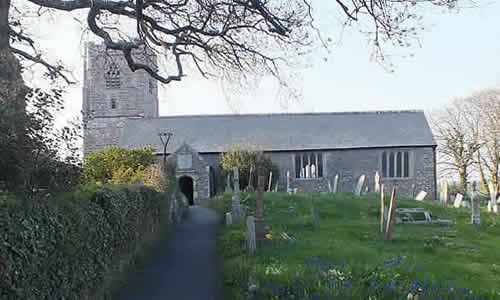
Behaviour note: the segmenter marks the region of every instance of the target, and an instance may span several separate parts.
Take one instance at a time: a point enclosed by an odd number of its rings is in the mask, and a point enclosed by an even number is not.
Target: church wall
[[[278,152],[268,153],[272,160],[280,169],[279,190],[286,191],[286,174],[289,169],[291,178],[291,188],[299,188],[307,192],[328,192],[328,178],[332,183],[336,174],[339,174],[339,192],[353,192],[355,186],[360,176],[365,173],[366,178],[365,182],[371,192],[374,190],[374,178],[375,172],[381,170],[382,151],[409,151],[410,161],[410,173],[408,178],[382,178],[380,182],[386,184],[386,192],[389,193],[393,185],[397,185],[397,195],[412,196],[412,184],[416,184],[416,192],[423,190],[428,192],[428,198],[434,198],[435,187],[434,154],[432,147],[425,147],[413,148],[403,147],[398,148],[358,149],[341,150],[313,151],[315,153],[322,153],[323,157],[323,178],[295,178],[295,161],[294,157],[295,153],[305,153],[303,152]]]

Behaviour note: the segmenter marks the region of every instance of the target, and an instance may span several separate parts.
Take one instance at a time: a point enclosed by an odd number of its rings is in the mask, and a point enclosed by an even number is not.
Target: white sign
[[[188,169],[192,168],[192,154],[180,154],[177,156],[178,164],[178,168],[181,169]]]

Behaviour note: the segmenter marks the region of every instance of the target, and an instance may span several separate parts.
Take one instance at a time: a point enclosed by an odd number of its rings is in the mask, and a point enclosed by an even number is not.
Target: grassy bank
[[[408,298],[408,294],[419,294],[420,298],[447,299],[500,299],[500,264],[499,260],[500,240],[500,218],[482,211],[480,228],[470,225],[470,209],[442,207],[434,201],[400,200],[400,207],[425,207],[435,216],[453,220],[454,224],[448,227],[423,225],[395,225],[392,242],[384,242],[379,237],[380,199],[374,195],[357,198],[348,194],[314,196],[314,207],[319,216],[316,221],[311,215],[311,196],[274,193],[265,193],[265,222],[270,228],[271,238],[254,256],[248,256],[245,247],[246,225],[241,221],[221,230],[219,248],[224,258],[224,278],[226,293],[230,299],[387,299]],[[211,201],[221,211],[227,210],[230,205],[230,193]],[[283,231],[297,240],[293,245],[279,237]],[[255,205],[255,199],[252,195],[246,204],[250,206],[250,215]],[[295,208],[296,216],[289,216],[286,212],[291,205]]]

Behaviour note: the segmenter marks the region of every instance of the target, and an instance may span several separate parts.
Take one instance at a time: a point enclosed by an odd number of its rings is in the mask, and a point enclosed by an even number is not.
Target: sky
[[[263,78],[255,92],[246,95],[227,93],[219,81],[204,79],[192,71],[181,81],[160,87],[160,115],[243,113],[320,112],[418,109],[428,112],[441,107],[457,97],[464,97],[483,89],[500,86],[500,27],[497,22],[500,11],[500,1],[483,1],[479,7],[462,9],[457,13],[450,13],[437,9],[425,13],[424,23],[426,27],[425,31],[420,33],[420,47],[414,47],[406,51],[396,50],[395,52],[408,55],[412,53],[413,57],[394,57],[394,72],[390,73],[370,59],[371,49],[365,37],[354,30],[342,30],[337,24],[333,7],[317,6],[316,19],[324,37],[331,37],[336,43],[329,52],[318,48],[309,59],[311,67],[297,71],[301,77],[298,88],[302,89],[302,98],[285,104],[278,98],[276,84],[271,78]],[[38,41],[52,59],[60,59],[71,69],[78,83],[69,88],[65,96],[67,103],[65,112],[58,117],[59,123],[79,115],[82,103],[81,81],[83,73],[83,46],[80,42],[82,26],[71,18],[58,16],[54,20],[41,23],[37,28]],[[36,75],[24,74],[28,83],[37,83]]]

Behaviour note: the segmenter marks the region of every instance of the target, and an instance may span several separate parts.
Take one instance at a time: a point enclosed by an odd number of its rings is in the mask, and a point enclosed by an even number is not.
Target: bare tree
[[[434,113],[430,118],[434,135],[438,144],[439,163],[444,173],[453,175],[458,174],[460,184],[463,189],[463,192],[467,191],[468,179],[475,161],[475,156],[478,152],[481,146],[479,135],[479,120],[473,117],[471,110],[471,104],[463,99],[457,99],[441,110]]]
[[[479,92],[466,99],[470,103],[471,111],[474,119],[478,122],[479,136],[481,147],[475,156],[475,160],[480,177],[483,190],[488,191],[488,181],[492,182],[497,191],[499,187],[500,163],[500,89],[490,89]]]

